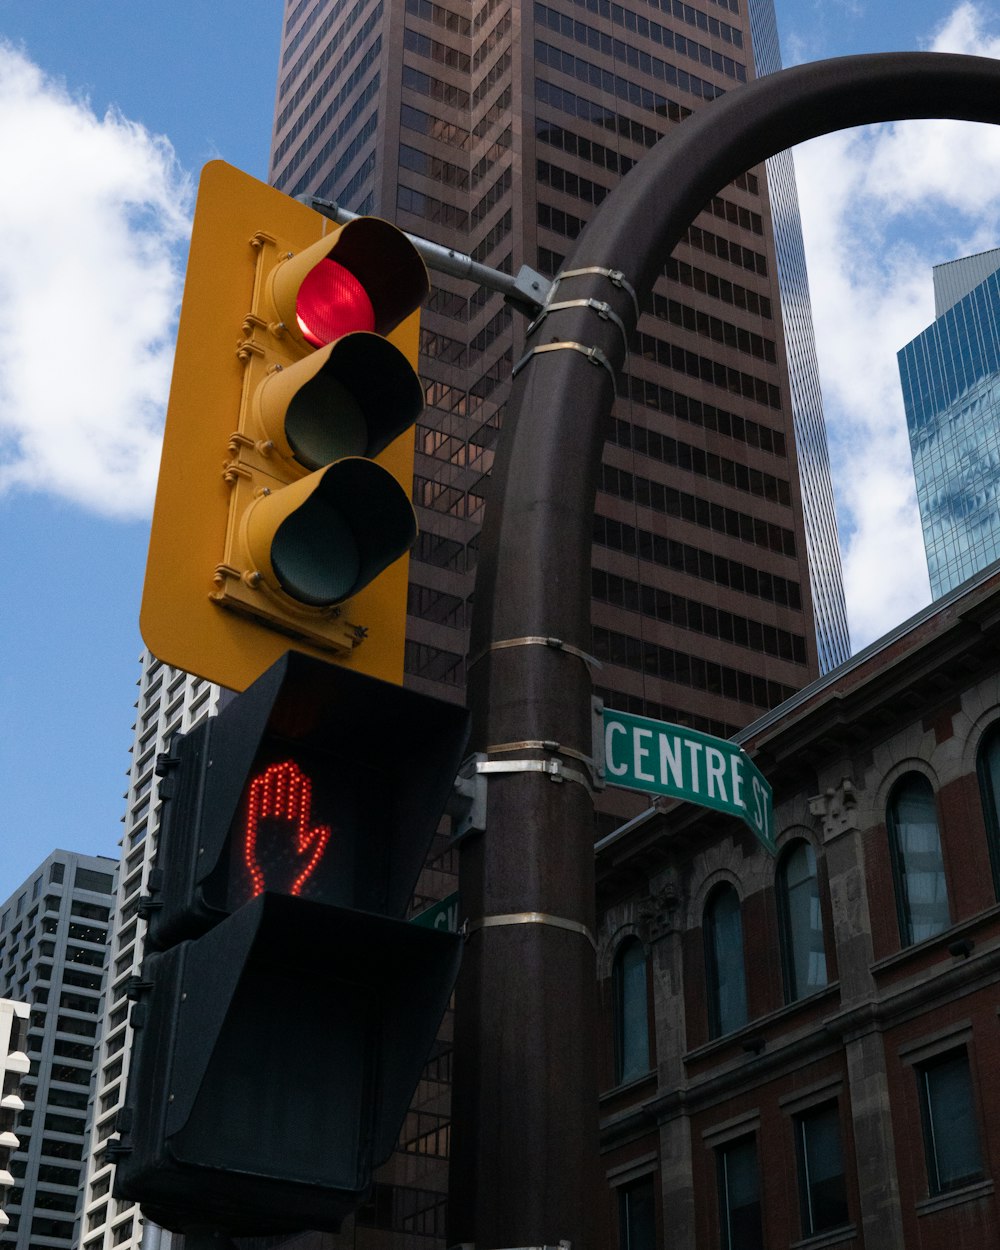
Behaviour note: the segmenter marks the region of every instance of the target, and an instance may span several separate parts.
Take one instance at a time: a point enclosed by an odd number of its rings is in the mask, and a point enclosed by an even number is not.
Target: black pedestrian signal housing
[[[175,741],[162,765],[164,812],[146,949],[163,948],[203,932],[264,890],[402,918],[462,760],[468,715],[463,708],[291,651],[216,716]]]
[[[289,653],[221,712],[174,742],[164,765],[161,837],[151,888],[147,952],[133,1018],[135,1037],[125,1105],[120,1115],[115,1194],[141,1203],[144,1213],[171,1231],[206,1225],[247,1237],[308,1228],[332,1231],[366,1199],[375,1169],[391,1152],[452,992],[461,954],[461,938],[402,920],[462,758],[469,727],[464,709],[295,653]]]

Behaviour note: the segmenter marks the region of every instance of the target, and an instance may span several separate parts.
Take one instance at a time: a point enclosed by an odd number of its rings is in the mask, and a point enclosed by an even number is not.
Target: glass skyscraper
[[[932,595],[940,598],[1000,555],[1000,274],[1000,248],[934,268],[936,321],[897,353]]]
[[[836,516],[807,271],[792,152],[786,151],[774,155],[766,164],[784,330],[792,410],[802,489],[802,502],[820,669],[825,673],[850,658],[850,646]],[[782,68],[773,0],[748,0],[753,54],[758,77],[773,73]]]

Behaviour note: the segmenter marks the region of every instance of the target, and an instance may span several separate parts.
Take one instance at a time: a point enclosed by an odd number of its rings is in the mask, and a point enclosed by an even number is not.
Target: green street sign
[[[438,930],[450,932],[456,932],[458,928],[458,915],[459,895],[456,891],[412,918],[411,923]]]
[[[742,749],[734,743],[681,726],[603,708],[605,772],[608,783],[630,789],[675,797],[738,817],[745,822],[769,852],[775,854],[772,790],[768,782]]]

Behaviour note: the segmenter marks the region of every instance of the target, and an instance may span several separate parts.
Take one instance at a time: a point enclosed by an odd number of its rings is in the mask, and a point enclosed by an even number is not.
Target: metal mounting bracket
[[[585,936],[595,952],[597,948],[596,940],[590,929],[581,922],[543,912],[521,912],[486,916],[474,921],[465,920],[459,931],[466,940],[477,931],[484,928],[503,927],[526,924],[539,924],[564,930]]]
[[[570,1240],[561,1239],[555,1246],[550,1244],[524,1247],[512,1247],[496,1248],[496,1250],[572,1250],[572,1244]],[[452,1245],[448,1250],[485,1250],[473,1242],[465,1242]]]
[[[615,370],[605,354],[596,346],[590,346],[572,341],[562,341],[537,346],[527,351],[514,366],[511,372],[513,378],[527,364],[532,356],[548,352],[562,350],[572,350],[583,354],[592,364],[604,367],[609,372],[616,395],[617,385]]]
[[[549,297],[554,296],[559,285],[566,279],[582,276],[594,275],[606,277],[614,286],[627,292],[632,298],[637,322],[640,314],[638,298],[635,289],[626,279],[622,270],[592,266],[563,271],[558,274],[553,281]]]
[[[603,668],[602,662],[583,650],[555,636],[525,636],[516,638],[495,641],[468,659],[467,668],[475,664],[492,652],[520,646],[544,646],[550,649],[562,651],[582,659],[588,667],[599,670]]]
[[[545,773],[554,782],[572,781],[581,785],[593,795],[594,789],[589,778],[581,771],[567,767],[559,758],[524,759],[505,761],[487,761],[477,764],[477,773],[507,774],[533,772]]]
[[[527,327],[526,336],[530,337],[543,323],[545,318],[551,313],[575,307],[586,307],[596,312],[602,319],[612,321],[619,329],[626,354],[628,353],[628,338],[626,329],[621,319],[607,303],[591,298],[587,298],[545,304],[538,317]]]

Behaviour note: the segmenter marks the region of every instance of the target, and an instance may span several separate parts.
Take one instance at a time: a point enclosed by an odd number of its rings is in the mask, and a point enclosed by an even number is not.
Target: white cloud
[[[142,516],[151,508],[182,280],[183,242],[188,235],[192,188],[169,143],[113,110],[98,118],[87,100],[72,97],[65,86],[46,77],[21,51],[0,40],[0,167],[6,171],[0,188],[0,495],[18,489],[47,492],[108,516]]]
[[[795,158],[844,558],[844,572],[853,647],[857,650],[927,604],[930,596],[895,352],[933,321],[932,265],[1000,245],[1000,128],[945,121],[910,122],[827,135],[795,150]],[[946,17],[931,43],[931,49],[1000,57],[1000,39],[989,32],[990,8],[965,1]]]

